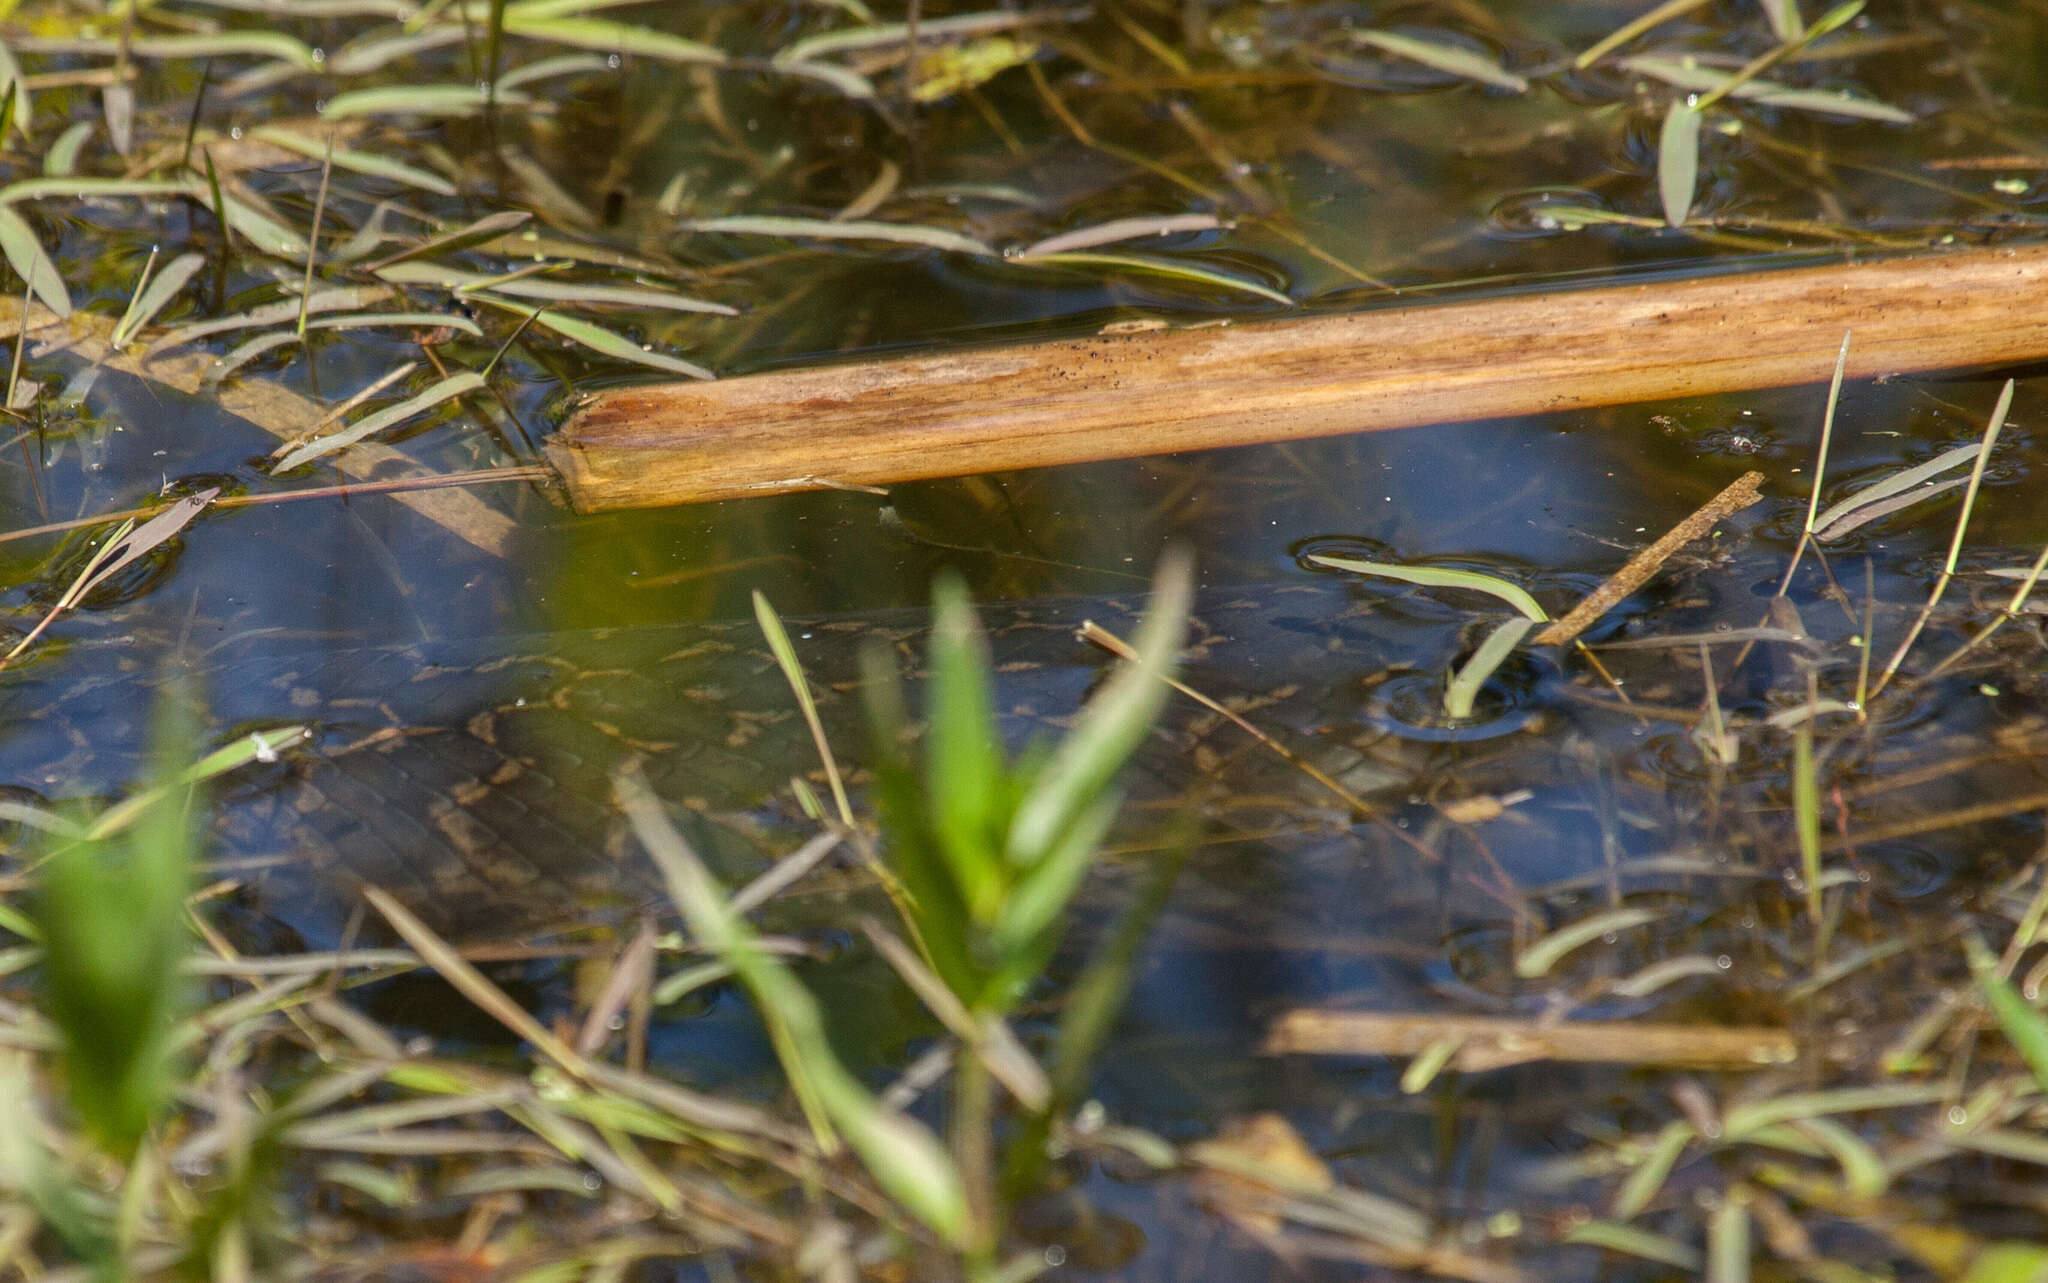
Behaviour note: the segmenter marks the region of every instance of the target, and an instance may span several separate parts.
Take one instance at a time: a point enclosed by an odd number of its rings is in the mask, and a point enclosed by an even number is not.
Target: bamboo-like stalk
[[[1854,330],[1848,376],[1992,366],[2048,357],[2048,245],[1978,249],[1802,268],[1660,280],[1245,324],[1157,330],[788,370],[718,381],[616,388],[592,396],[548,444],[577,508],[589,511],[899,481],[1539,413],[1825,381],[1846,330]]]

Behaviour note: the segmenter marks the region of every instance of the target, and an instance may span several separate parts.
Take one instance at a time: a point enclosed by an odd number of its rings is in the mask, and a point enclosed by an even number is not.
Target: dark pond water
[[[578,517],[531,481],[454,490],[457,516],[378,493],[221,509],[67,613],[0,682],[0,783],[20,798],[110,798],[133,780],[153,676],[174,658],[202,674],[218,734],[311,720],[314,750],[225,782],[219,857],[242,878],[222,917],[248,938],[326,947],[352,934],[354,880],[392,884],[465,939],[523,937],[591,916],[616,925],[654,894],[604,798],[608,771],[637,752],[732,880],[809,836],[786,781],[816,764],[745,618],[756,589],[795,619],[839,751],[859,762],[852,638],[886,629],[910,663],[931,576],[951,567],[989,607],[1013,737],[1068,717],[1107,663],[1064,635],[1084,615],[1127,620],[1164,548],[1189,547],[1203,577],[1192,684],[1236,703],[1375,808],[1367,819],[1188,705],[1141,759],[1132,812],[1076,920],[1091,939],[1156,859],[1166,812],[1193,811],[1201,842],[1153,938],[1095,1088],[1108,1119],[1192,1143],[1258,1111],[1279,1110],[1345,1182],[1410,1206],[1461,1250],[1544,1277],[1664,1277],[1662,1265],[1557,1243],[1575,1216],[1605,1210],[1618,1177],[1593,1158],[1684,1115],[1687,1089],[1722,1100],[1866,1082],[1891,1040],[1961,978],[1959,934],[2009,935],[2040,838],[2041,772],[2040,644],[2029,616],[1948,675],[1912,681],[1994,615],[2011,586],[1980,572],[2029,562],[2048,535],[2038,484],[2042,385],[2022,377],[1972,522],[1959,578],[1885,703],[1818,722],[1833,927],[1817,956],[1790,812],[1791,734],[1764,724],[1810,697],[1853,699],[1868,608],[1880,667],[1943,567],[1957,494],[1882,520],[1804,560],[1788,592],[1815,646],[1713,651],[1607,651],[1632,713],[1579,652],[1537,651],[1505,668],[1465,727],[1435,716],[1442,675],[1503,612],[1486,598],[1354,580],[1307,563],[1311,552],[1473,569],[1519,582],[1557,613],[1745,470],[1763,471],[1765,501],[1726,522],[1593,630],[1597,641],[1758,625],[1798,543],[1826,395],[1817,387],[1254,449],[665,510]],[[1659,123],[1675,92],[1647,58],[1730,70],[1774,43],[1757,5],[1705,4],[1584,72],[1568,60],[1636,13],[1634,5],[1128,3],[1019,9],[1023,63],[907,108],[897,41],[819,55],[837,82],[767,64],[801,38],[853,25],[858,4],[587,7],[752,59],[720,70],[531,36],[507,41],[506,70],[568,58],[498,116],[315,112],[366,86],[464,85],[479,78],[455,41],[352,73],[408,16],[372,3],[276,21],[256,6],[177,6],[189,34],[269,23],[323,54],[317,68],[262,84],[263,60],[223,53],[199,102],[196,139],[246,197],[302,233],[320,217],[323,284],[363,284],[363,263],[495,209],[533,209],[540,232],[436,256],[477,275],[563,259],[552,280],[632,286],[722,304],[734,314],[563,305],[651,348],[733,375],[828,358],[1081,332],[1133,318],[1238,320],[1751,259],[1761,266],[2028,236],[2043,216],[2046,13],[2037,5],[1886,5],[1767,73],[1834,104],[1737,104],[1710,116],[1688,223],[1668,228],[1658,191]],[[0,458],[0,499],[15,529],[130,509],[169,487],[269,496],[340,482],[348,451],[280,477],[262,465],[276,440],[219,402],[116,367],[68,398],[89,360],[30,344],[22,371],[45,385]],[[1467,1015],[1769,1024],[1793,1031],[1808,1054],[1768,1080],[1542,1065],[1446,1076],[1409,1096],[1398,1059],[1255,1056],[1268,1021],[1307,1005]],[[157,321],[170,328],[291,298],[305,264],[224,241],[206,201],[115,193],[18,201],[80,309],[118,318],[152,250],[207,258]],[[1222,1278],[1277,1268],[1192,1182],[1079,1159],[1016,1222],[1079,1277]],[[482,395],[408,420],[355,481],[525,464],[576,393],[657,375],[534,325],[512,342]],[[407,361],[430,360],[364,409],[490,362],[520,318],[422,286],[395,307],[473,316],[478,335],[340,328],[262,354],[236,376],[333,406]],[[871,893],[843,868],[769,915],[818,946],[805,977],[825,998],[843,1054],[874,1081],[888,1081],[936,1030],[845,928]],[[2001,378],[1852,384],[1843,393],[1823,501],[1981,436]],[[1106,248],[1145,260],[1044,267],[882,241],[690,230],[715,216],[852,217],[1018,246],[1067,229],[1196,211],[1230,225]],[[1909,1250],[1814,1198],[1762,1193],[1749,1152],[1691,1160],[1642,1225],[1694,1251],[1731,1188],[1811,1223],[1810,1258],[1912,1269]],[[704,1088],[778,1100],[774,1060],[740,994],[718,991],[656,1021],[652,1062]],[[11,182],[37,174],[67,121],[97,122],[105,45],[68,43],[76,25],[23,10],[5,34],[38,88],[31,138],[8,155]],[[204,62],[141,44],[135,160],[88,136],[78,174],[174,174]],[[2041,1234],[2040,1205],[1962,1147],[1899,1164],[1900,1196],[1977,1202],[1970,1232],[1992,1240]],[[26,634],[85,564],[96,530],[0,543],[11,628]],[[398,981],[366,1001],[398,1027],[500,1042],[439,985]],[[253,146],[261,125],[424,167],[460,193],[339,169]],[[1512,970],[1528,943],[1565,924],[1625,907],[1649,915],[1536,978]],[[1362,32],[1415,38],[1528,79],[1519,92],[1387,53]],[[539,965],[504,976],[546,1013],[577,1002],[566,969]],[[1733,764],[1711,761],[1696,735],[1710,685],[1743,745]],[[1895,1157],[1927,1111],[1871,1119],[1863,1142]],[[1303,1274],[1386,1278],[1390,1269],[1307,1247]],[[1026,1033],[1042,1035],[1079,955],[1062,957]],[[1799,1275],[1797,1250],[1758,1246],[1758,1276]],[[1662,988],[1627,982],[1671,958],[1698,964]],[[391,240],[342,262],[346,240],[382,220]],[[966,7],[925,4],[935,46]],[[253,330],[199,340],[226,354]]]

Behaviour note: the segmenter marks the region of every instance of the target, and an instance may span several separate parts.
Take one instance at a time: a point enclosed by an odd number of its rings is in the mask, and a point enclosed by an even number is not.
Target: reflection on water
[[[1555,613],[1746,468],[1765,469],[1768,500],[1686,550],[1596,629],[1592,642],[1757,625],[1802,529],[1822,394],[1811,388],[1424,431],[656,512],[573,517],[538,489],[497,487],[478,500],[505,521],[507,556],[381,494],[225,510],[53,630],[53,644],[0,681],[0,781],[15,797],[111,796],[134,776],[145,684],[175,661],[202,671],[219,732],[311,721],[318,752],[249,772],[222,791],[239,929],[326,944],[348,936],[355,880],[389,882],[465,935],[520,935],[586,909],[625,923],[659,891],[609,809],[608,772],[636,756],[735,882],[809,835],[787,780],[816,774],[815,750],[744,616],[756,588],[795,618],[836,751],[859,764],[855,647],[878,634],[913,668],[930,575],[958,568],[989,607],[1012,737],[1067,720],[1108,662],[1069,637],[1080,617],[1128,619],[1161,548],[1190,546],[1207,583],[1186,675],[1368,805],[1368,814],[1197,705],[1180,703],[1133,778],[1131,812],[1080,913],[1089,939],[1144,876],[1174,813],[1197,817],[1200,849],[1155,934],[1095,1090],[1109,1118],[1191,1141],[1258,1110],[1281,1110],[1341,1175],[1460,1231],[1510,1209],[1543,1220],[1605,1200],[1611,1185],[1560,1160],[1673,1116],[1669,1076],[1536,1065],[1458,1076],[1404,1096],[1392,1062],[1250,1055],[1268,1020],[1290,1006],[1785,1025],[1855,1061],[1955,976],[1956,907],[1985,900],[2039,847],[2039,822],[1995,804],[2048,791],[2036,626],[2022,618],[1976,663],[1821,724],[1825,855],[1839,894],[1834,956],[1879,956],[1883,979],[1838,990],[1815,980],[1790,798],[1791,739],[1766,719],[1858,688],[1867,607],[1884,656],[1945,562],[1953,498],[1876,523],[1803,565],[1789,598],[1819,649],[1619,651],[1541,653],[1507,669],[1466,726],[1438,716],[1445,674],[1499,616],[1489,602],[1312,571],[1308,552],[1460,566],[1516,580]],[[1629,15],[1617,4],[1449,4],[1399,10],[1393,32],[1485,55],[1534,89],[1485,88],[1353,37],[1387,15],[1361,5],[1124,3],[1054,18],[1032,62],[907,114],[887,56],[875,104],[759,69],[716,73],[643,59],[583,68],[536,111],[381,130],[377,144],[452,172],[488,202],[536,207],[581,266],[632,255],[628,278],[730,303],[741,315],[603,312],[607,324],[728,373],[919,346],[1074,332],[1141,318],[1251,321],[1286,311],[1246,280],[1312,307],[1406,304],[1458,285],[1488,288],[2029,232],[2040,222],[2039,162],[1944,167],[2014,152],[2042,109],[2040,6],[1875,13],[1772,75],[1911,109],[1913,125],[1749,105],[1708,134],[1691,224],[1662,226],[1657,128],[1672,91],[1647,74],[1561,64]],[[276,443],[206,397],[107,371],[80,404],[45,403],[0,472],[11,525],[125,508],[171,479],[277,492],[256,461]],[[1019,1217],[1018,1236],[1058,1248],[1068,1272],[1173,1278],[1260,1276],[1273,1259],[1204,1208],[1203,1191],[1114,1156],[1080,1155]],[[804,944],[850,1060],[881,1080],[937,1033],[841,931],[874,891],[849,862],[810,880],[769,912]],[[1212,211],[1221,226],[1143,241],[1152,266],[1046,265],[884,244],[691,232],[685,220],[738,213],[825,217],[941,227],[1007,247],[1121,217]],[[400,442],[400,460],[437,473],[524,458],[574,389],[635,374],[536,331],[510,347],[498,378],[511,414],[434,420]],[[1845,391],[1823,501],[1977,436],[1998,385],[1922,379]],[[209,214],[173,203],[50,207],[41,230],[82,303],[118,313],[152,243],[215,246]],[[661,1066],[701,1085],[771,1096],[770,1057],[742,1002],[720,989],[670,1009],[651,1042]],[[2034,485],[2038,387],[2024,383],[1973,523],[1965,572],[2027,560],[2048,534]],[[420,351],[391,337],[352,332],[285,349],[247,374],[333,403]],[[671,5],[656,20],[758,59],[857,6]],[[1733,67],[1763,47],[1757,16],[1722,5],[1690,14],[1643,46]],[[4,545],[10,606],[31,620],[83,560],[81,540]],[[180,296],[174,322],[277,302],[301,265],[239,256],[220,297]],[[1919,652],[1938,657],[2002,607],[2009,585],[1966,572]],[[1515,969],[1531,940],[1616,908],[1645,915],[1537,976]],[[370,228],[393,188],[341,174],[322,211],[336,238]],[[242,179],[305,222],[318,172],[301,159],[257,164]],[[203,112],[226,164],[231,131],[296,105],[243,88]],[[393,1020],[446,1031],[458,1003],[397,986],[374,999]],[[481,367],[512,330],[444,338],[435,358]],[[63,85],[38,91],[39,113],[98,120],[97,98]],[[1592,1257],[1528,1246],[1538,1276],[1590,1277]],[[1736,761],[1712,752],[1707,689],[1743,735]],[[190,101],[197,67],[153,69],[163,104]],[[58,350],[29,357],[30,374],[60,384],[86,364]],[[461,258],[478,273],[524,266],[523,243]],[[490,162],[492,145],[534,165],[560,193]],[[566,981],[542,969],[533,1001],[566,1011]],[[393,73],[464,77],[444,51]],[[398,189],[455,223],[468,206]]]

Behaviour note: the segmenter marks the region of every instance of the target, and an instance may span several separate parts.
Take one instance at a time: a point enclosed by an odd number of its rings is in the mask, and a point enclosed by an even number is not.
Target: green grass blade
[[[1795,825],[1800,854],[1807,912],[1811,923],[1817,930],[1824,922],[1822,888],[1820,788],[1813,752],[1813,735],[1810,721],[1799,725],[1794,733],[1793,777],[1792,781]]]
[[[481,337],[483,332],[476,322],[458,314],[429,312],[364,312],[325,316],[307,321],[306,328],[343,330],[389,328],[449,329],[474,337]]]
[[[116,348],[124,346],[163,309],[206,264],[205,255],[194,252],[179,255],[157,273],[135,300],[128,313],[114,331],[109,343]]]
[[[44,156],[43,169],[45,175],[52,178],[63,178],[73,175],[84,147],[97,126],[91,120],[76,121],[58,135]]]
[[[598,325],[541,308],[535,308],[495,298],[481,291],[469,296],[477,301],[530,318],[535,323],[605,356],[696,379],[707,380],[716,378],[712,371],[688,361],[642,347],[626,336]]]
[[[1663,1127],[1646,1153],[1616,1193],[1611,1211],[1617,1221],[1632,1220],[1648,1208],[1662,1189],[1675,1165],[1697,1133],[1690,1123],[1676,1120]]]
[[[55,266],[27,221],[11,208],[0,203],[0,249],[9,264],[45,306],[58,315],[68,317],[73,309],[69,295]]]
[[[1576,1222],[1559,1237],[1562,1242],[1596,1247],[1675,1268],[1689,1275],[1701,1268],[1701,1257],[1696,1249],[1677,1240],[1611,1221],[1598,1219]]]
[[[325,143],[277,127],[260,127],[252,132],[254,137],[313,159],[328,158],[335,167],[449,197],[456,195],[456,187],[444,177],[411,165],[361,150],[335,147],[330,154]]]
[[[1548,617],[1541,606],[1521,587],[1499,578],[1476,572],[1426,566],[1412,566],[1324,556],[1319,554],[1308,557],[1312,563],[1347,572],[1393,579],[1427,587],[1462,589],[1486,593],[1506,603],[1533,622],[1548,622]]]
[[[1053,752],[1019,804],[1005,844],[1005,857],[1017,868],[1031,868],[1053,851],[1061,833],[1091,811],[1127,758],[1148,733],[1168,695],[1165,680],[1181,643],[1192,599],[1193,569],[1185,555],[1169,552],[1157,572],[1153,597],[1136,641],[1137,661],[1120,669],[1083,711],[1079,724]]]
[[[1298,306],[1296,301],[1287,294],[1252,279],[1193,261],[1163,258],[1134,254],[1073,251],[1018,255],[1007,260],[1014,263],[1047,266],[1099,266],[1124,269],[1200,283],[1232,291],[1251,294],[1288,307]]]
[[[1859,489],[1820,512],[1812,521],[1811,528],[1817,537],[1826,538],[1831,528],[1859,510],[1897,495],[1902,495],[1941,474],[1973,461],[1982,451],[1982,442],[1974,442],[1946,451],[1930,460],[1887,476],[1872,484]]]
[[[989,648],[957,575],[945,574],[934,585],[934,618],[930,646],[929,742],[924,758],[933,831],[973,922],[986,923],[997,915],[1010,881],[1001,855],[998,816],[1007,798],[1006,765],[996,735]]]
[[[490,241],[526,226],[534,217],[527,211],[510,210],[483,216],[461,227],[437,235],[422,243],[368,265],[366,270],[380,274],[387,268],[414,260],[430,258],[451,254]]]
[[[1523,617],[1505,621],[1492,630],[1464,665],[1453,675],[1446,688],[1444,705],[1447,716],[1456,721],[1471,717],[1478,693],[1536,624],[1535,620]]]
[[[1514,964],[1515,974],[1525,980],[1543,977],[1566,955],[1609,934],[1654,922],[1666,915],[1664,911],[1648,909],[1616,909],[1600,913],[1571,924],[1540,938],[1518,954]]]
[[[791,689],[812,736],[831,787],[839,819],[849,829],[856,823],[836,760],[824,730],[809,683],[804,674],[801,663],[782,621],[764,594],[757,590],[751,596],[757,625]]]
[[[29,138],[33,111],[31,98],[23,83],[22,71],[11,50],[4,41],[0,41],[0,89],[13,86],[12,101],[10,105],[12,130],[25,140]]]
[[[180,1075],[173,1055],[172,1030],[191,997],[181,961],[189,946],[184,906],[196,863],[195,805],[190,786],[177,786],[196,727],[175,695],[161,701],[153,733],[152,774],[158,787],[118,856],[101,843],[85,841],[64,845],[44,863],[35,917],[45,947],[41,975],[46,1010],[64,1036],[66,1076],[73,1107],[103,1148],[125,1161],[170,1102]]]
[[[2010,981],[2000,974],[1997,961],[1982,941],[1973,936],[1965,939],[1968,962],[1979,991],[2007,1039],[2019,1053],[2043,1091],[2048,1091],[2048,1017],[2024,998]]]
[[[488,104],[484,91],[475,85],[430,84],[386,86],[345,92],[330,99],[322,118],[331,121],[366,115],[390,115],[429,118],[465,117],[480,115]],[[499,106],[530,105],[531,99],[522,94],[501,92],[496,99]]]
[[[792,217],[735,215],[682,221],[679,226],[687,230],[705,233],[766,236],[787,239],[845,240],[909,245],[988,258],[1000,257],[993,247],[959,232],[932,226],[860,220],[837,221]]]
[[[1658,164],[1658,185],[1665,221],[1672,228],[1682,227],[1687,221],[1695,195],[1698,175],[1701,114],[1682,99],[1675,99],[1668,108],[1660,133]]]
[[[1349,34],[1353,42],[1369,45],[1391,54],[1414,61],[1446,74],[1472,80],[1516,93],[1526,92],[1530,84],[1526,78],[1510,72],[1496,60],[1465,47],[1382,31],[1353,31]]]
[[[283,473],[318,459],[434,408],[449,400],[481,389],[485,382],[481,375],[464,370],[441,380],[410,399],[375,413],[337,432],[319,437],[290,449],[272,466],[273,473]]]
[[[1909,112],[1885,103],[1837,91],[1803,90],[1768,81],[1752,80],[1731,89],[1729,97],[1769,106],[1899,124],[1913,124],[1918,118]],[[1639,74],[1691,92],[1710,93],[1728,84],[1733,77],[1678,58],[1642,55],[1621,59],[1618,65]]]
[[[602,19],[565,17],[542,17],[516,7],[506,10],[504,30],[507,34],[604,53],[639,57],[680,64],[719,65],[729,61],[725,52],[715,46],[644,27]]]
[[[934,1136],[918,1122],[884,1107],[844,1069],[828,1040],[816,1000],[779,960],[760,949],[750,928],[728,910],[721,890],[643,784],[627,776],[619,780],[620,798],[635,831],[657,865],[695,940],[724,960],[744,984],[770,1033],[785,1072],[828,1151],[841,1135],[885,1191],[930,1228],[955,1245],[966,1242],[970,1219],[963,1181]]]

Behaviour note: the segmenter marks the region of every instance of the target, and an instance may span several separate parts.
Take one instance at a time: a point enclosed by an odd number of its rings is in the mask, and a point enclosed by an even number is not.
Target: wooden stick
[[[1803,384],[1829,378],[1844,330],[1853,330],[1850,376],[2009,364],[2048,357],[2048,247],[2035,245],[1579,289],[1257,323],[1172,329],[774,372],[722,381],[618,388],[593,396],[548,445],[577,507],[586,511],[902,481]]]
[[[1788,1032],[1774,1027],[1615,1022],[1539,1022],[1507,1018],[1334,1011],[1300,1007],[1281,1014],[1268,1029],[1261,1053],[1407,1057],[1417,1055],[1448,1039],[1459,1042],[1451,1063],[1462,1070],[1477,1071],[1542,1060],[1742,1069],[1786,1063],[1796,1058],[1799,1046]]]

